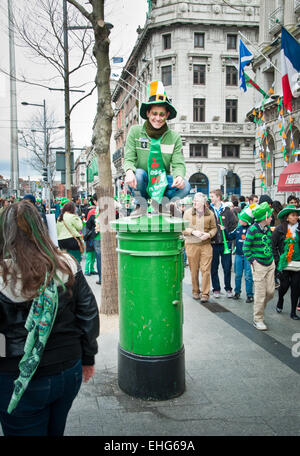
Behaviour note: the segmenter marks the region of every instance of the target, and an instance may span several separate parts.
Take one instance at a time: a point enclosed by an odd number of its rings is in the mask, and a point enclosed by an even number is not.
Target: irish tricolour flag
[[[282,78],[283,98],[284,106],[288,111],[292,112],[292,108],[291,103],[292,97],[299,96],[300,92],[300,45],[294,37],[282,26],[281,37],[281,62]]]

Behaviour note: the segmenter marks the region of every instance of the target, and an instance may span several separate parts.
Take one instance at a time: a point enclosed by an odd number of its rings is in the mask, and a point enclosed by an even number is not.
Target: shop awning
[[[299,161],[292,163],[285,167],[285,168],[280,175],[279,178],[277,190],[279,191],[286,192],[291,192],[300,191],[300,161]]]

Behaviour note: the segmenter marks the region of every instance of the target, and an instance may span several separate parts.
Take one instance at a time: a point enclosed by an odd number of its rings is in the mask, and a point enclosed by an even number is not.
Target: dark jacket
[[[229,233],[225,230],[226,234],[226,238],[230,241],[235,240],[236,250],[235,254],[240,255],[244,255],[243,249],[243,245],[246,237],[247,232],[250,226],[245,226],[239,225],[233,232]]]
[[[95,226],[96,228],[95,221],[95,213],[96,209],[94,207],[92,210],[91,208],[87,216],[86,228],[86,232],[84,236],[84,238],[86,245],[86,250],[87,252],[94,251],[94,245],[93,240],[95,239],[96,235]]]
[[[98,350],[96,338],[99,334],[99,314],[96,300],[85,278],[79,264],[72,290],[72,296],[60,286],[58,287],[59,297],[58,309],[54,325],[48,340],[39,366],[35,375],[54,375],[62,371],[61,364],[66,365],[71,361],[81,359],[83,365],[94,365],[94,357]],[[0,292],[0,333],[4,334],[6,342],[6,357],[0,357],[0,372],[17,372],[19,362],[23,354],[24,346],[28,331],[24,327],[32,301],[16,302],[10,299],[7,295]]]
[[[228,233],[232,232],[236,227],[238,223],[236,216],[232,212],[229,207],[225,207],[221,213],[222,221],[225,228]],[[211,243],[212,244],[222,244],[224,243],[223,236],[222,232],[219,226],[220,222],[220,219],[216,217],[215,211],[211,208],[210,208],[215,216],[217,228],[218,230],[216,235],[212,238]]]
[[[282,223],[276,227],[272,234],[272,247],[274,259],[276,267],[277,267],[280,257],[280,256],[283,252],[284,248],[284,242],[286,237],[288,225],[287,223]],[[300,240],[300,222],[298,222],[298,236]]]

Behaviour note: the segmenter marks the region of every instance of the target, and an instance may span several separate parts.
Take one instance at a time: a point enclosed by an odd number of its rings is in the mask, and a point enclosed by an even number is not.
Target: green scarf
[[[14,382],[14,389],[7,411],[9,414],[15,409],[19,402],[30,381],[38,367],[46,344],[52,329],[56,316],[58,305],[58,298],[57,285],[53,279],[45,289],[43,285],[40,289],[40,293],[38,297],[34,298],[25,325],[25,327],[28,332],[24,348],[24,354],[19,364],[19,369],[20,373],[18,378]],[[47,274],[44,282],[47,283]]]
[[[148,181],[147,192],[152,199],[160,203],[163,197],[166,188],[168,184],[167,175],[165,169],[161,151],[161,138],[157,139],[151,138],[150,149],[148,160]]]
[[[145,128],[146,132],[150,138],[158,139],[162,137],[162,136],[168,129],[167,123],[166,123],[159,129],[154,128],[150,122],[151,121],[147,120],[144,125],[145,125]]]

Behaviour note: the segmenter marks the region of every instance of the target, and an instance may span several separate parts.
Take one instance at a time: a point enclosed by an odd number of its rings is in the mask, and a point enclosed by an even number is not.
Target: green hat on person
[[[273,210],[273,208],[270,208],[269,204],[266,201],[258,205],[254,208],[252,212],[255,220],[256,221],[258,222],[266,219],[272,214]]]
[[[300,214],[300,208],[298,208],[294,205],[292,204],[290,204],[286,206],[278,213],[278,218],[282,219],[285,216],[289,214],[294,212],[298,213],[299,216]]]
[[[62,198],[60,202],[60,207],[63,207],[66,203],[70,201],[68,198]]]
[[[240,220],[241,220],[247,223],[250,225],[252,224],[254,220],[253,211],[257,205],[254,203],[247,207],[242,211],[238,214],[239,221]]]
[[[167,96],[162,82],[157,80],[147,83],[148,102],[142,102],[140,110],[140,114],[143,119],[147,120],[147,110],[151,110],[151,105],[156,105],[161,104],[165,106],[167,110],[170,114],[169,115],[168,120],[174,119],[176,117],[177,113],[176,109],[172,106]]]

